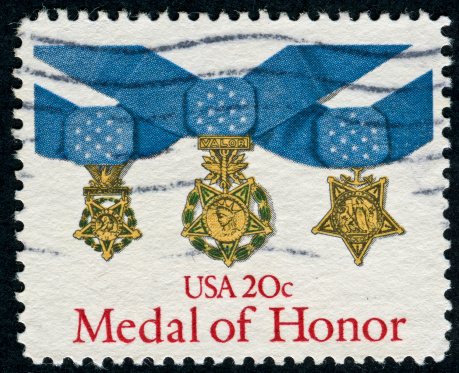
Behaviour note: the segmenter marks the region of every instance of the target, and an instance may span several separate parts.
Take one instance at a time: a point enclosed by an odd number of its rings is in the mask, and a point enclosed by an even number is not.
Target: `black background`
[[[25,1],[3,0],[0,4],[0,223],[0,368],[2,372],[233,372],[447,372],[459,372],[459,240],[458,222],[459,185],[458,166],[458,116],[459,78],[457,61],[459,55],[458,44],[459,34],[458,19],[459,1],[302,1],[172,1],[92,1],[88,0],[72,1]],[[339,12],[348,12],[355,22],[367,12],[374,21],[383,13],[389,13],[392,19],[396,19],[404,12],[414,20],[418,19],[420,10],[428,12],[433,20],[445,14],[452,20],[451,26],[442,28],[442,33],[452,39],[442,49],[443,54],[452,57],[452,65],[443,67],[443,74],[452,80],[451,88],[443,88],[443,96],[451,97],[451,106],[443,109],[443,115],[451,120],[451,128],[445,128],[443,134],[451,140],[451,147],[444,150],[443,155],[450,160],[450,168],[443,171],[450,184],[443,196],[449,200],[449,208],[443,213],[452,225],[443,234],[451,243],[451,248],[443,253],[452,266],[444,275],[451,283],[451,288],[445,292],[445,297],[452,302],[452,310],[445,311],[445,318],[451,322],[451,329],[445,334],[451,346],[443,361],[436,362],[428,355],[420,366],[409,356],[402,363],[396,363],[390,356],[380,363],[368,356],[362,364],[355,364],[351,357],[345,359],[344,364],[338,364],[330,357],[320,362],[307,357],[302,361],[295,361],[288,357],[275,365],[269,350],[265,351],[266,358],[262,364],[256,365],[250,357],[246,358],[243,365],[235,365],[230,350],[222,364],[214,364],[211,349],[204,363],[188,358],[183,361],[177,361],[167,358],[163,361],[145,360],[137,366],[127,357],[121,365],[114,364],[110,357],[104,360],[102,367],[98,367],[90,358],[75,362],[68,358],[63,361],[53,361],[48,358],[34,365],[30,359],[23,357],[24,346],[17,341],[17,333],[24,332],[25,326],[17,320],[26,306],[15,300],[15,294],[24,290],[24,285],[16,279],[17,273],[24,269],[22,263],[16,261],[16,252],[23,249],[22,244],[15,240],[15,232],[24,229],[23,223],[14,220],[14,213],[22,208],[22,202],[15,200],[15,190],[22,189],[22,182],[15,179],[15,171],[21,170],[20,152],[21,142],[11,136],[11,128],[22,128],[22,121],[13,118],[13,109],[21,108],[22,102],[15,97],[15,89],[21,88],[21,80],[12,77],[13,69],[21,66],[21,60],[14,57],[14,48],[21,46],[21,40],[14,34],[22,17],[37,18],[37,12],[44,9],[48,10],[48,16],[52,21],[58,17],[55,9],[68,9],[68,19],[76,19],[79,11],[88,11],[92,20],[97,21],[98,12],[106,11],[112,19],[118,18],[118,11],[127,10],[133,20],[138,13],[147,13],[152,20],[167,16],[175,21],[179,16],[178,12],[187,12],[192,21],[202,17],[209,17],[213,20],[228,16],[235,21],[240,17],[247,17],[246,11],[251,19],[257,20],[260,10],[267,10],[273,20],[282,12],[287,13],[291,19],[306,17],[316,20],[319,16],[339,20]],[[421,307],[426,300],[419,299]]]

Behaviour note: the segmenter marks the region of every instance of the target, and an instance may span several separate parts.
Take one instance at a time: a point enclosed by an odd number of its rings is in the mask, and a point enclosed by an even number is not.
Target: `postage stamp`
[[[185,16],[174,22],[164,16],[153,22],[144,15],[131,22],[123,13],[116,22],[103,15],[91,22],[83,12],[77,21],[69,21],[65,15],[52,22],[43,14],[34,21],[25,19],[18,30],[23,44],[16,52],[24,64],[15,73],[24,83],[17,95],[24,104],[14,115],[25,123],[14,135],[24,142],[19,157],[25,166],[18,174],[25,187],[17,195],[26,207],[16,216],[26,227],[18,236],[26,248],[18,256],[26,267],[19,277],[26,287],[17,297],[26,307],[19,320],[27,327],[18,340],[25,345],[25,355],[38,364],[47,356],[57,363],[67,356],[79,363],[88,356],[98,365],[108,356],[118,363],[128,356],[138,363],[148,356],[159,362],[168,356],[180,363],[186,356],[201,364],[207,356],[218,362],[230,356],[239,364],[248,356],[259,362],[270,355],[277,364],[289,356],[299,362],[309,355],[318,362],[329,356],[339,363],[349,356],[360,362],[368,355],[381,362],[388,355],[399,361],[410,355],[420,364],[428,355],[440,362],[449,346],[444,334],[451,328],[443,314],[452,307],[443,295],[450,285],[443,275],[449,264],[443,255],[449,244],[442,235],[449,223],[442,215],[448,204],[441,193],[448,185],[441,173],[448,165],[441,152],[448,144],[441,131],[449,125],[441,111],[450,104],[441,91],[451,83],[440,72],[450,62],[439,51],[448,41],[439,30],[450,22],[444,17],[432,22],[425,13],[416,22],[403,15],[395,22],[385,15],[375,22],[364,16],[354,23],[345,13],[335,22],[325,16],[314,22],[305,16],[294,22],[284,15],[274,22],[264,13],[256,22],[245,16],[234,22],[223,16],[215,22],[204,16],[193,22]]]

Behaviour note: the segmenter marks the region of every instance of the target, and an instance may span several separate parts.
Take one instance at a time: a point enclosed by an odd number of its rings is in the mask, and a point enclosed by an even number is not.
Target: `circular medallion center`
[[[249,213],[247,208],[243,202],[236,197],[224,194],[213,198],[206,206],[203,212],[204,222],[212,238],[222,242],[231,242],[240,239],[246,231],[248,223],[248,219]]]
[[[331,221],[334,228],[351,241],[358,241],[366,236],[372,236],[378,233],[382,226],[383,218],[382,211],[375,197],[366,192],[354,192],[351,191],[341,194],[335,202],[332,212]]]
[[[94,220],[93,229],[94,233],[100,240],[109,241],[116,239],[120,233],[121,227],[118,221],[117,217],[113,216],[110,212],[101,212]]]

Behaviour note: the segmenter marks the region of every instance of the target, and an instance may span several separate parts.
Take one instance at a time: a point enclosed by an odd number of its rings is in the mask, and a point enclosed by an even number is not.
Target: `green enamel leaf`
[[[269,208],[265,206],[261,208],[260,207],[259,212],[260,216],[263,221],[269,221],[271,218],[271,213]]]
[[[267,197],[265,193],[261,188],[257,187],[254,192],[254,198],[260,203],[266,201]]]
[[[194,215],[194,211],[189,209],[190,210],[186,210],[184,214],[184,223],[187,225],[191,224],[193,220]]]
[[[189,196],[189,198],[188,203],[193,206],[195,206],[199,200],[199,194],[195,192],[193,193]]]
[[[266,236],[264,235],[258,235],[253,238],[251,243],[254,248],[258,248],[262,246],[265,241]]]
[[[219,259],[222,260],[224,258],[222,252],[220,250],[213,248],[207,252],[209,256],[215,259]]]
[[[125,247],[126,246],[132,242],[132,239],[128,238],[123,238],[121,242],[121,245],[122,243]]]
[[[238,260],[243,260],[249,257],[250,255],[250,251],[246,249],[243,249],[236,252],[235,257]]]
[[[197,249],[201,251],[203,251],[205,250],[207,246],[205,242],[202,238],[198,237],[195,237],[191,242],[192,245]]]
[[[85,238],[85,243],[90,246],[94,244],[95,242],[93,238],[87,238],[86,240]]]

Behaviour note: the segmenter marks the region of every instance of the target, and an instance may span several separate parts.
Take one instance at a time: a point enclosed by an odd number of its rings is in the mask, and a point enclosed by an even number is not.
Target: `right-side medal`
[[[356,265],[362,265],[364,256],[374,238],[395,234],[402,234],[404,230],[387,212],[384,208],[385,190],[387,180],[386,176],[375,181],[372,175],[360,178],[362,168],[351,168],[354,173],[354,178],[342,174],[339,180],[331,175],[328,179],[330,187],[331,209],[312,231],[315,234],[319,233],[339,237],[343,240],[353,257]]]

